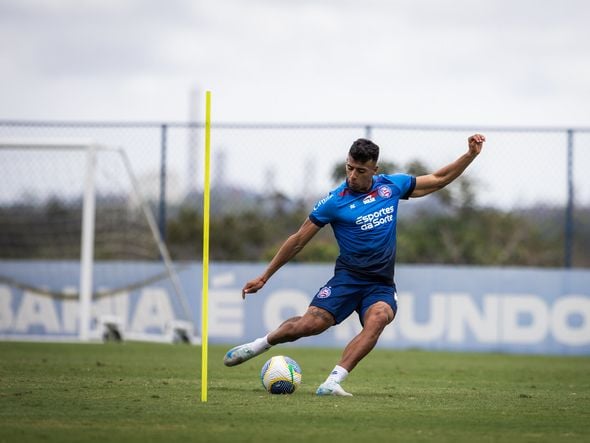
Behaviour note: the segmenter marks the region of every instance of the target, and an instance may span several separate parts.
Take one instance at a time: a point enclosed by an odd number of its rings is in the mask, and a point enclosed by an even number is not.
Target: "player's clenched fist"
[[[468,140],[469,149],[471,153],[476,155],[480,153],[483,146],[483,142],[485,142],[485,136],[481,134],[475,134],[471,136],[470,136]]]

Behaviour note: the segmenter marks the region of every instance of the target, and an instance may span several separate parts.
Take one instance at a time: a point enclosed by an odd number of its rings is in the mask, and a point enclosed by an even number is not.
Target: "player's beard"
[[[364,193],[369,191],[370,190],[370,186],[364,187],[361,186],[358,181],[356,182],[351,182],[350,179],[347,179],[347,186],[353,191],[359,193]]]

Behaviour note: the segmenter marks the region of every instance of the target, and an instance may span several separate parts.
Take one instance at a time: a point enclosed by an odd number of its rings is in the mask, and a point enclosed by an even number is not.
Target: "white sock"
[[[345,380],[349,373],[346,369],[338,365],[337,364],[331,373],[326,380],[327,381],[334,381],[338,383],[340,383]]]
[[[267,339],[268,335],[265,336],[257,339],[252,342],[252,347],[254,352],[256,353],[260,353],[265,351],[269,349],[269,348],[273,346],[269,344]]]

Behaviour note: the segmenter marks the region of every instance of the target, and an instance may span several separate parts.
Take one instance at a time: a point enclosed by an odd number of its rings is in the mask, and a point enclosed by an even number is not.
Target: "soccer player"
[[[264,352],[275,345],[322,333],[332,326],[340,323],[356,311],[362,326],[362,331],[348,343],[337,365],[316,391],[317,395],[352,396],[340,386],[349,373],[375,346],[384,328],[393,321],[397,310],[396,287],[394,281],[394,270],[396,251],[396,225],[399,200],[424,196],[443,188],[461,175],[482,150],[485,137],[479,133],[468,138],[468,151],[456,160],[433,173],[415,177],[407,174],[377,175],[379,147],[368,139],[358,139],[350,147],[346,161],[346,181],[317,203],[299,230],[287,238],[261,275],[247,282],[242,290],[242,298],[259,291],[272,275],[295,256],[324,225],[331,224],[340,252],[336,261],[334,275],[315,295],[304,315],[288,319],[268,335],[229,350],[223,359],[226,366],[235,366]]]

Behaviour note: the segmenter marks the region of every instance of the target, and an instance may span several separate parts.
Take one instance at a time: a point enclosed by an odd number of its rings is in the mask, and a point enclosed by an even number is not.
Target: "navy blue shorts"
[[[341,278],[334,277],[321,288],[320,288],[312,300],[309,306],[315,306],[323,309],[331,313],[335,319],[337,325],[350,316],[355,310],[358,314],[361,323],[362,325],[364,316],[368,308],[380,300],[390,305],[394,312],[397,313],[397,298],[395,285],[380,283],[357,282],[351,281],[342,281]]]

